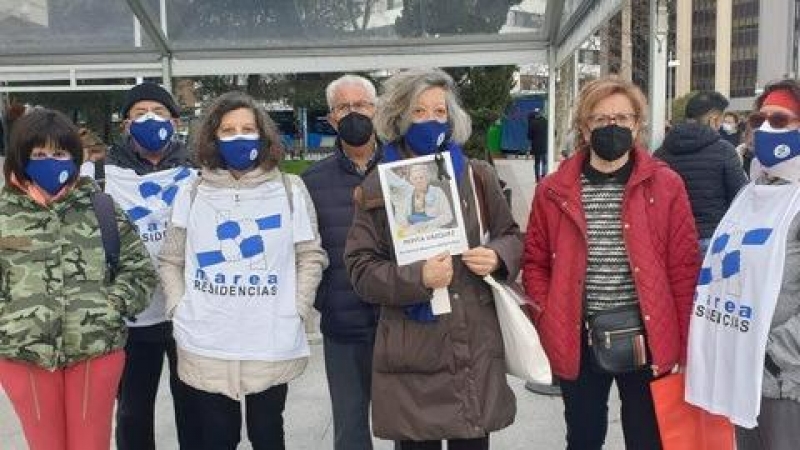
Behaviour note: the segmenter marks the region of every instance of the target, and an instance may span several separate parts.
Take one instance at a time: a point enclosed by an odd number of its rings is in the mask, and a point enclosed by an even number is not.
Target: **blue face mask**
[[[51,195],[55,195],[72,179],[77,172],[76,164],[70,159],[65,160],[50,158],[34,159],[29,160],[25,167],[25,174],[36,184],[42,188]]]
[[[771,176],[791,180],[797,180],[800,173],[800,132],[796,130],[779,130],[772,128],[766,121],[759,129],[754,132],[754,152],[764,172]]]
[[[754,132],[754,152],[762,166],[769,168],[800,155],[800,133],[796,130],[775,130],[766,123]]]
[[[132,136],[139,145],[146,150],[153,153],[161,151],[170,141],[174,133],[174,128],[171,121],[151,113],[143,116],[131,122],[129,129]]]
[[[245,134],[222,138],[217,139],[218,148],[222,158],[227,168],[240,171],[252,168],[255,164],[262,146],[261,140],[257,134]]]
[[[434,153],[449,137],[450,128],[448,122],[430,121],[412,123],[406,132],[405,137],[406,142],[414,153],[418,155],[426,155]]]

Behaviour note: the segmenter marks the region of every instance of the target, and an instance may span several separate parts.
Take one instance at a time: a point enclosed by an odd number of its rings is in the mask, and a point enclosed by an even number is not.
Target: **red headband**
[[[772,105],[775,106],[779,106],[791,110],[795,115],[800,116],[800,103],[792,94],[788,89],[778,89],[769,93],[763,101],[762,106]]]

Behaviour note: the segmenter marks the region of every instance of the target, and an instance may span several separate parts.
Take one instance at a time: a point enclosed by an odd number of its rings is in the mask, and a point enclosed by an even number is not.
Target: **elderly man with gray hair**
[[[491,291],[481,277],[491,274],[500,281],[514,280],[518,272],[522,249],[519,229],[504,198],[496,173],[485,162],[469,161],[461,149],[471,133],[470,118],[460,104],[452,78],[438,68],[403,71],[388,79],[374,120],[378,134],[385,141],[384,162],[435,154],[440,162],[448,156],[451,160],[470,249],[459,255],[442,253],[425,260],[401,266],[397,263],[382,190],[377,171],[368,175],[355,195],[357,208],[345,247],[345,262],[355,289],[365,300],[381,306],[373,358],[373,426],[376,437],[399,441],[400,450],[440,450],[444,439],[449,450],[488,450],[490,433],[510,425],[516,413],[515,396],[506,382],[503,344]],[[434,315],[431,304],[433,290],[446,288],[451,310],[448,314]],[[488,235],[480,233],[478,210]],[[438,169],[438,177],[443,180],[447,174]]]
[[[370,81],[360,76],[346,75],[331,82],[325,90],[329,109],[328,120],[338,133],[335,154],[314,164],[302,176],[315,205],[323,248],[328,252],[330,264],[323,274],[314,305],[321,314],[324,356],[332,407],[335,450],[369,450],[373,449],[369,421],[372,357],[377,317],[377,307],[365,302],[354,292],[344,266],[343,254],[346,236],[353,217],[353,191],[373,169],[381,157],[380,145],[375,136],[372,121],[376,106],[376,89]]]

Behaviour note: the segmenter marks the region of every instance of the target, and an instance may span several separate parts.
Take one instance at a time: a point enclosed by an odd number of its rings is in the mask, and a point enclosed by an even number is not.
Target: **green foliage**
[[[673,124],[681,122],[685,120],[685,109],[688,102],[697,92],[696,91],[692,91],[682,96],[673,99],[672,104],[672,119],[671,121]]]
[[[73,92],[17,93],[10,95],[10,103],[18,102],[33,105],[38,105],[63,112],[75,123],[87,127],[99,135],[105,143],[112,143],[117,137],[120,130],[112,127],[110,119],[112,114],[119,111],[124,100],[125,92],[121,91],[101,92],[93,91]]]
[[[299,175],[303,173],[307,168],[313,164],[313,161],[301,160],[282,160],[279,165],[281,170],[288,173]]]
[[[490,126],[500,117],[507,106],[511,101],[510,91],[514,85],[513,75],[517,66],[494,66],[492,67],[477,67],[446,69],[456,81],[464,107],[472,119],[473,132],[465,147],[466,152],[472,157],[485,159],[485,146],[487,133]]]

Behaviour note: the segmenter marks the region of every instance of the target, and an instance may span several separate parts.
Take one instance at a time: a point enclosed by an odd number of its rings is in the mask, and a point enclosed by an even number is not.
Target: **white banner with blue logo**
[[[187,228],[185,271],[186,292],[173,317],[175,339],[179,346],[198,355],[229,360],[281,361],[310,355],[303,324],[296,308],[296,272],[294,243],[315,239],[304,196],[293,191],[293,213],[290,208],[284,184],[279,178],[252,189],[241,190],[210,188],[201,183],[193,202],[187,189],[181,191],[174,210],[173,224]]]
[[[184,185],[191,185],[197,175],[195,170],[183,166],[139,176],[135,171],[111,165],[105,165],[106,182],[105,189],[126,213],[137,228],[141,238],[147,248],[155,267],[158,267],[157,255],[160,251],[170,216],[172,206],[179,188]],[[160,282],[153,295],[152,300],[148,308],[138,315],[136,321],[128,324],[132,326],[147,326],[167,321],[165,314],[165,298]]]
[[[755,427],[759,412],[767,337],[782,281],[788,228],[800,209],[800,184],[758,185],[751,183],[744,188],[736,198],[716,230],[704,259],[697,286],[690,324],[687,373],[686,401],[710,412],[726,416],[735,424],[749,428]]]

